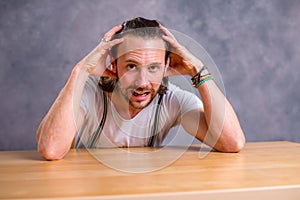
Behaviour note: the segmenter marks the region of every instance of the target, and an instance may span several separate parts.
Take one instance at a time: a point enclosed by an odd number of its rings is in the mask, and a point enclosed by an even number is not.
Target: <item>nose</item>
[[[135,86],[138,88],[142,88],[146,87],[150,84],[147,74],[148,73],[143,70],[140,70],[139,73],[138,72],[135,78]]]

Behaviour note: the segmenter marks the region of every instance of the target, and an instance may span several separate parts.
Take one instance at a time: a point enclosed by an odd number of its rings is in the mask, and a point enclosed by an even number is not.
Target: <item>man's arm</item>
[[[119,25],[113,28],[105,34],[104,38],[96,48],[92,51],[74,67],[70,76],[67,82],[56,99],[48,112],[40,124],[37,130],[36,136],[38,144],[38,150],[42,157],[48,160],[62,159],[66,155],[70,148],[77,130],[83,125],[84,113],[80,106],[80,102],[82,97],[84,86],[88,76],[106,76],[115,77],[115,72],[106,68],[106,59],[109,54],[109,49],[113,46],[122,42],[124,39],[117,39],[110,41],[114,34],[123,27]]]
[[[42,157],[49,160],[61,159],[69,150],[77,130],[77,126],[80,127],[82,123],[84,115],[83,111],[80,107],[80,101],[85,83],[87,79],[88,73],[82,69],[79,62],[73,70],[67,82],[64,87],[61,91],[48,112],[44,118],[41,122],[37,130],[37,134],[38,150]]]
[[[217,86],[213,81],[207,81],[197,88],[199,92],[204,105],[204,109],[194,110],[187,113],[183,116],[181,123],[185,130],[196,137],[196,138],[212,147],[218,151],[227,152],[239,152],[243,148],[245,141],[245,137],[243,132],[240,126],[239,121],[230,103]],[[195,119],[199,119],[199,123],[195,123]]]
[[[245,141],[245,137],[234,110],[229,102],[217,86],[211,79],[198,86],[198,90],[203,101],[204,109],[192,110],[183,115],[181,120],[181,124],[186,131],[195,136],[201,141],[222,152],[238,152],[243,148]],[[170,65],[166,74],[166,76],[170,75],[188,75],[192,77],[202,69],[203,63],[198,58],[193,55],[184,47],[179,43],[171,32],[161,25],[160,28],[164,31],[165,35],[162,37],[165,41],[169,42],[173,50],[170,54]]]

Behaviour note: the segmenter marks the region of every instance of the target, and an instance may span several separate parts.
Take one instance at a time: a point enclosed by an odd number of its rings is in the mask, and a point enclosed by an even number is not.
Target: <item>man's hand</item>
[[[193,76],[198,73],[201,68],[203,67],[203,63],[190,52],[176,40],[175,36],[166,28],[164,26],[160,25],[161,31],[162,29],[165,34],[163,37],[164,40],[168,42],[171,46],[172,47],[172,51],[170,54],[170,60],[169,67],[165,75],[165,76],[184,75],[188,75]]]
[[[124,41],[121,37],[121,39],[116,39],[111,41],[111,38],[122,28],[122,24],[114,27],[106,33],[101,41],[96,47],[95,49],[91,51],[88,55],[79,62],[76,67],[78,67],[86,71],[89,75],[94,76],[107,76],[115,78],[116,76],[115,71],[110,69],[106,67],[106,60],[109,55],[111,63],[113,60],[109,49],[115,45],[119,44]]]

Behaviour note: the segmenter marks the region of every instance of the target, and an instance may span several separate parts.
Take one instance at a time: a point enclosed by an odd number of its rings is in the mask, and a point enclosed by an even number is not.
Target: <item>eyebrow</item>
[[[141,64],[135,60],[131,59],[127,59],[124,61],[128,63]],[[148,65],[149,66],[153,66],[154,65],[155,66],[160,65],[158,66],[163,65],[163,64],[159,62],[155,62]]]
[[[131,63],[140,64],[138,62],[132,59],[126,59],[125,62],[129,62]]]

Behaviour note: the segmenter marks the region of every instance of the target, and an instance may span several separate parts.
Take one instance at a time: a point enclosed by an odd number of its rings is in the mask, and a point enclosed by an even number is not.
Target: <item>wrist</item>
[[[199,73],[201,71],[202,76],[204,74],[208,74],[209,72],[206,66],[202,63],[199,64],[195,66],[195,64],[193,68],[191,71],[191,75],[192,77]]]
[[[75,77],[73,78],[78,79],[84,81],[88,78],[89,74],[87,70],[83,67],[82,62],[78,62],[80,63],[77,63],[75,67],[73,69],[71,73],[71,77]]]
[[[193,67],[190,71],[189,75],[192,77],[193,77],[200,72],[200,71],[202,67],[203,66],[199,67],[193,65]]]
[[[191,79],[192,81],[192,85],[197,88],[202,84],[205,82],[209,80],[213,80],[213,76],[210,72],[209,74],[208,68],[204,65],[199,71],[199,72],[194,75]]]

